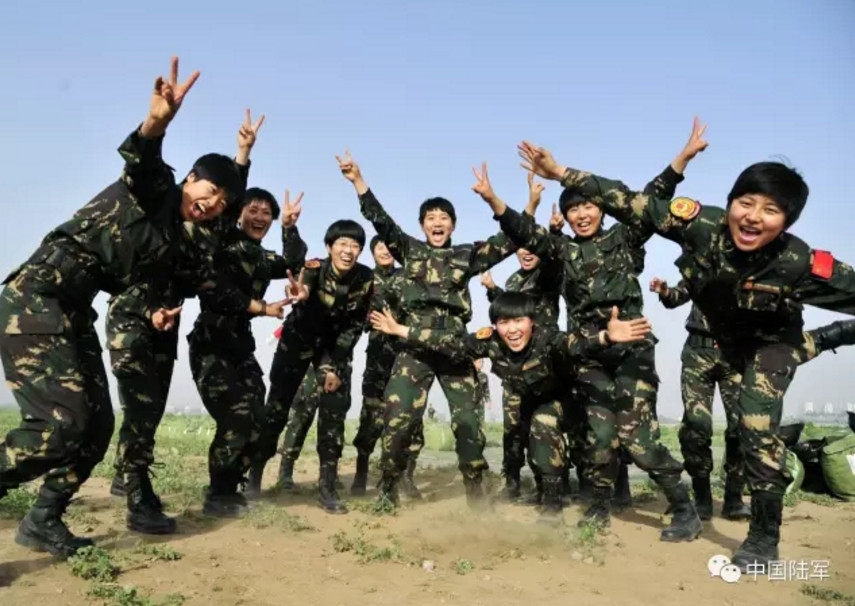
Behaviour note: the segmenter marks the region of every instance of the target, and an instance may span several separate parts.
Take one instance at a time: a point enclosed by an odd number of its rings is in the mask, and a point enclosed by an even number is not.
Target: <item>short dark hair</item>
[[[729,207],[733,200],[742,196],[752,194],[760,194],[768,197],[776,202],[782,209],[786,216],[786,227],[793,225],[799,217],[806,204],[809,193],[809,188],[800,174],[794,169],[781,162],[760,162],[747,167],[738,177],[727,197]]]
[[[278,220],[280,213],[280,208],[273,194],[267,190],[260,188],[254,187],[246,190],[241,206],[241,210],[252,202],[254,201],[266,203],[270,208],[273,220]]]
[[[369,248],[372,254],[374,253],[374,250],[378,244],[382,243],[385,244],[385,240],[381,239],[379,235],[374,235],[371,239],[369,243]]]
[[[536,304],[534,299],[528,294],[521,292],[515,292],[505,291],[498,295],[491,304],[489,308],[489,314],[490,322],[494,324],[499,320],[503,319],[525,317],[534,318],[536,311]]]
[[[589,201],[589,199],[582,195],[580,191],[574,187],[568,187],[563,190],[559,198],[559,206],[562,216],[566,216],[567,211],[571,208],[577,205],[583,204]]]
[[[324,241],[327,246],[332,246],[337,239],[344,238],[351,238],[359,243],[360,248],[364,247],[366,237],[363,227],[355,221],[348,219],[343,219],[334,222],[328,228],[324,237]]]
[[[430,210],[439,210],[449,215],[452,221],[452,223],[456,225],[456,213],[453,204],[447,199],[440,197],[434,197],[425,200],[421,205],[419,211],[419,223],[423,225],[425,217]]]
[[[236,220],[242,207],[238,202],[243,198],[245,189],[245,180],[234,160],[222,154],[211,153],[202,156],[197,159],[190,171],[199,180],[207,180],[225,191],[226,208],[223,214]]]

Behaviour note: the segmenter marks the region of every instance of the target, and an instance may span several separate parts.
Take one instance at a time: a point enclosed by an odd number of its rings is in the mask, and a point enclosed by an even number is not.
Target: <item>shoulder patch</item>
[[[832,275],[834,258],[832,254],[828,251],[814,250],[811,268],[812,275],[825,279],[830,279]]]
[[[689,221],[695,218],[701,211],[701,204],[693,199],[686,197],[679,197],[672,200],[670,204],[670,213],[674,216],[685,221]]]
[[[312,259],[305,262],[305,268],[310,269],[316,269],[320,267],[320,260],[318,259]]]
[[[475,332],[475,337],[480,340],[485,340],[489,339],[492,335],[494,331],[492,327],[484,327]]]

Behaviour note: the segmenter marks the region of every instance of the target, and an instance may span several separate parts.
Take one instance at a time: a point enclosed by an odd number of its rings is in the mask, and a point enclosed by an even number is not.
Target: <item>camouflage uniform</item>
[[[245,313],[240,315],[225,315],[202,300],[200,313],[188,338],[191,372],[204,405],[216,422],[217,429],[209,451],[209,469],[212,492],[226,494],[233,492],[249,467],[263,412],[265,391],[262,372],[254,355],[255,343],[250,324],[251,316]],[[285,278],[289,270],[295,270],[304,264],[307,249],[296,227],[282,229],[282,256],[266,249],[240,229],[232,229],[216,255],[216,265],[225,279],[252,299],[262,300],[271,281]]]
[[[145,139],[135,130],[118,149],[125,162],[124,174],[66,222],[49,233],[31,258],[7,277],[0,301],[0,352],[8,384],[22,411],[22,423],[0,443],[0,493],[46,474],[39,498],[26,523],[37,510],[48,509],[55,528],[71,496],[89,476],[94,466],[102,459],[111,438],[114,420],[100,348],[93,323],[96,315],[90,304],[100,290],[116,295],[148,277],[167,271],[173,258],[179,253],[181,190],[161,156],[161,138]],[[50,547],[60,553],[68,546],[68,535]]]
[[[568,168],[561,183],[573,186],[600,203],[604,211],[627,223],[654,232],[681,245],[682,254],[675,262],[696,306],[706,317],[724,357],[742,376],[738,400],[740,448],[745,459],[745,476],[752,494],[751,521],[747,538],[731,560],[746,571],[752,562],[764,564],[777,559],[784,492],[791,479],[785,463],[785,446],[777,433],[783,409],[783,398],[799,363],[798,349],[802,340],[802,312],[804,304],[855,315],[855,274],[851,266],[834,259],[830,253],[811,249],[806,243],[786,231],[761,249],[747,253],[739,250],[732,239],[726,209],[704,206],[685,198],[672,201],[630,191],[624,184]]]
[[[476,410],[476,378],[472,361],[456,361],[443,354],[427,352],[417,344],[408,344],[397,354],[384,397],[387,405],[386,420],[382,437],[383,452],[381,462],[384,474],[383,494],[394,497],[398,478],[407,465],[408,453],[415,427],[423,417],[431,384],[437,377],[449,403],[452,429],[456,439],[459,467],[475,498],[480,487],[481,473],[488,465],[483,456],[485,439]],[[493,236],[485,242],[436,248],[405,234],[383,208],[370,190],[359,197],[362,213],[373,225],[393,256],[401,264],[404,278],[401,299],[401,315],[407,324],[462,333],[471,316],[471,302],[468,283],[472,277],[490,268],[514,252],[515,248],[502,233]]]
[[[506,280],[505,289],[496,286],[487,289],[487,298],[491,302],[504,291],[515,292],[525,292],[535,297],[536,305],[535,325],[557,329],[559,314],[559,300],[562,283],[562,268],[559,262],[541,260],[537,266],[530,270],[517,270]],[[520,400],[503,386],[502,406],[503,416],[503,474],[507,477],[516,478],[525,461],[525,437],[529,431],[520,424]]]
[[[585,401],[589,426],[587,459],[585,472],[600,497],[610,491],[616,479],[618,468],[617,448],[622,447],[631,455],[632,461],[658,482],[676,486],[683,467],[659,441],[656,401],[659,379],[655,369],[654,346],[657,340],[651,333],[643,342],[609,348],[579,363],[576,381],[579,394]],[[558,233],[549,233],[526,216],[509,209],[500,218],[502,228],[518,245],[531,251],[542,259],[563,261],[564,295],[568,312],[568,322],[577,322],[584,335],[593,335],[606,327],[613,306],[619,306],[622,320],[642,317],[643,299],[638,277],[643,270],[645,254],[644,245],[653,234],[652,230],[619,224],[600,230],[589,239],[571,238]],[[668,167],[647,186],[647,191],[656,191],[663,195],[671,195],[682,177]]]
[[[348,381],[353,349],[362,333],[368,312],[373,282],[371,269],[358,263],[343,277],[335,275],[330,258],[322,261],[313,260],[306,263],[305,283],[310,289],[310,298],[305,302],[297,304],[286,319],[270,371],[270,389],[265,409],[265,415],[259,447],[259,468],[275,454],[278,437],[286,425],[292,401],[311,364],[319,365],[319,383],[327,372],[334,372],[342,381],[342,387],[333,393],[323,395],[321,403],[321,430],[318,437],[318,450],[322,467],[335,469],[342,449],[345,416],[350,403]],[[329,365],[320,366],[321,358],[328,355]]]

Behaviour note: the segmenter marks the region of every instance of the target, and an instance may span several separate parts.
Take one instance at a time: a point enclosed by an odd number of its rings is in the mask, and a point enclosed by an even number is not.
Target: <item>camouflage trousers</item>
[[[99,341],[92,320],[94,313],[91,309],[63,310],[55,299],[42,297],[40,303],[44,308],[45,326],[29,327],[28,334],[12,334],[10,329],[0,336],[0,354],[7,384],[20,408],[22,420],[18,427],[9,431],[0,444],[0,488],[10,489],[44,475],[40,493],[47,497],[73,495],[86,480],[107,451],[114,427],[114,418]],[[14,313],[18,306],[10,303],[20,296],[22,306],[28,305],[26,288],[13,293],[8,286],[3,297],[1,314]]]
[[[546,476],[558,476],[562,474],[567,465],[567,443],[565,437],[564,415],[562,403],[558,400],[541,404],[529,405],[526,401],[522,402],[523,415],[531,420],[527,423],[530,428],[527,438],[530,464],[534,472]]]
[[[254,355],[250,352],[240,355],[219,349],[216,345],[191,334],[190,343],[190,365],[193,378],[205,407],[216,423],[216,432],[209,449],[208,463],[211,480],[236,485],[245,475],[251,464],[259,436],[259,429],[264,406],[265,388],[262,371]]]
[[[405,470],[409,458],[412,441],[426,410],[428,394],[434,378],[438,379],[448,402],[451,415],[451,425],[455,438],[459,469],[465,478],[476,479],[488,466],[483,456],[486,439],[478,412],[479,404],[476,400],[477,381],[474,367],[471,360],[456,361],[442,355],[408,349],[398,353],[385,391],[386,415],[381,439],[382,447],[381,466],[385,475],[397,477]]]
[[[321,463],[331,464],[337,462],[341,457],[343,447],[346,415],[351,405],[351,371],[349,366],[346,377],[340,377],[342,384],[336,392],[326,393],[323,388],[326,371],[311,367],[300,385],[300,390],[292,406],[280,451],[283,457],[296,461],[299,457],[317,412],[318,419],[317,438],[317,451]]]
[[[623,448],[634,463],[658,483],[677,481],[683,467],[659,441],[659,429],[656,414],[656,400],[658,384],[653,345],[649,341],[640,346],[611,348],[594,357],[582,361],[578,367],[578,387],[580,397],[584,398],[589,428],[585,473],[594,487],[611,488],[616,480],[619,460],[618,448]]]
[[[372,332],[366,352],[366,366],[363,376],[362,388],[363,402],[360,412],[358,429],[352,444],[360,455],[370,456],[381,437],[385,421],[386,407],[383,396],[391,375],[397,352],[390,340]],[[423,421],[419,418],[412,435],[409,449],[409,458],[416,460],[425,444]]]
[[[766,491],[783,495],[792,478],[786,466],[786,449],[778,433],[783,410],[783,399],[799,365],[812,359],[822,352],[814,343],[812,332],[802,334],[802,340],[794,344],[781,343],[767,344],[748,348],[722,347],[722,355],[742,376],[737,402],[739,418],[739,444],[744,463],[744,472],[747,485],[751,491]]]
[[[519,473],[525,463],[525,455],[528,447],[529,425],[523,423],[520,395],[512,392],[503,385],[502,409],[503,413],[503,456],[502,471],[504,476],[512,476]]]
[[[174,368],[177,343],[177,330],[161,333],[150,327],[146,332],[138,336],[131,347],[120,349],[110,347],[111,370],[116,378],[120,403],[123,414],[117,445],[115,468],[118,474],[148,469],[154,460],[155,434],[164,414]]]

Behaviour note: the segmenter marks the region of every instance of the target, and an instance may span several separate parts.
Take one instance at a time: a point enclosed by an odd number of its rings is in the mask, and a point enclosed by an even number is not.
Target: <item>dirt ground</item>
[[[72,530],[91,537],[123,563],[116,584],[135,587],[152,602],[109,602],[159,604],[169,594],[181,594],[184,604],[225,605],[317,604],[326,606],[364,604],[450,604],[496,606],[508,604],[691,604],[695,606],[733,604],[847,604],[855,589],[855,503],[829,507],[803,501],[785,511],[781,557],[787,560],[829,560],[829,579],[775,581],[762,577],[729,584],[709,574],[706,564],[712,555],[732,553],[744,537],[747,525],[716,519],[706,524],[701,539],[686,545],[659,542],[665,504],[660,496],[616,515],[609,532],[591,538],[575,529],[583,506],[574,504],[565,510],[563,528],[536,526],[536,511],[521,505],[500,504],[487,513],[472,514],[465,505],[460,478],[452,469],[423,470],[418,481],[427,499],[405,507],[394,516],[379,516],[368,511],[372,498],[356,501],[349,515],[331,516],[318,509],[311,484],[316,474],[305,464],[296,478],[302,487],[295,494],[267,493],[247,520],[216,521],[200,515],[201,502],[179,514],[180,534],[164,537],[145,537],[125,530],[123,500],[110,496],[106,479],[91,479],[71,508]],[[97,604],[103,601],[88,594],[94,583],[73,576],[68,565],[17,546],[13,540],[17,522],[3,519],[0,523],[0,603],[4,606],[44,604]],[[177,562],[125,557],[152,543],[166,543],[182,556]],[[825,594],[824,600],[808,596],[810,584]],[[272,485],[276,465],[269,465],[265,486]],[[349,487],[352,469],[343,470],[343,480]]]

